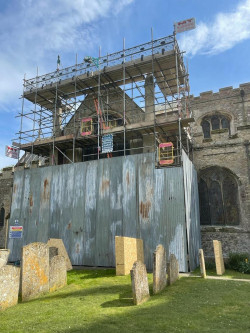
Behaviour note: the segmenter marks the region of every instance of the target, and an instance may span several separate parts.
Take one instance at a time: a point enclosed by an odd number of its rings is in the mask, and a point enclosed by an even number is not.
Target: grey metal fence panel
[[[168,255],[173,252],[178,258],[181,271],[187,271],[187,244],[185,228],[185,213],[183,171],[182,167],[155,169],[154,162],[154,154],[149,154],[134,155],[109,159],[20,171],[15,173],[14,184],[16,191],[13,195],[10,223],[12,226],[16,218],[20,219],[20,224],[24,226],[24,240],[9,240],[9,247],[12,251],[12,260],[20,259],[21,246],[31,242],[40,241],[46,242],[49,237],[62,238],[71,259],[74,265],[109,266],[115,266],[115,235],[134,237],[140,237],[144,240],[145,262],[148,269],[152,269],[152,255],[157,245],[161,243],[166,247]],[[32,197],[33,206],[30,206]]]
[[[187,231],[188,247],[190,269],[193,270],[197,267],[199,263],[198,254],[199,249],[201,245],[200,232],[200,227],[199,204],[198,188],[197,181],[197,174],[193,164],[189,159],[187,155],[183,149],[182,153],[184,177],[185,198],[186,216]]]

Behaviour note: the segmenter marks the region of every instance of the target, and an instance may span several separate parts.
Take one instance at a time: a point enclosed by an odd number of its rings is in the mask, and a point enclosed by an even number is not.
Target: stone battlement
[[[191,102],[202,101],[209,101],[219,99],[225,97],[234,97],[241,96],[241,91],[243,90],[245,94],[246,94],[250,93],[250,82],[246,83],[240,84],[238,88],[233,88],[232,86],[226,87],[219,89],[219,92],[213,92],[212,90],[203,92],[200,93],[199,96],[190,95]]]

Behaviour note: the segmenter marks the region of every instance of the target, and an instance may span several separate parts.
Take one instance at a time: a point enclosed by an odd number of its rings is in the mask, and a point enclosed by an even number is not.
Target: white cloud
[[[226,13],[218,13],[215,18],[211,23],[207,23],[201,22],[197,24],[197,28],[195,30],[185,33],[180,37],[179,41],[181,48],[191,55],[200,54],[217,54],[233,48],[234,46],[242,41],[250,38],[250,0],[245,0],[240,2],[234,11]]]
[[[89,49],[100,42],[96,29],[98,25],[98,20],[107,17],[118,14],[123,8],[135,0],[25,0],[9,0],[4,9],[0,15],[0,58],[1,74],[0,95],[0,105],[1,107],[14,96],[16,96],[16,91],[20,95],[22,91],[22,81],[24,72],[28,73],[27,77],[34,77],[36,65],[39,64],[39,72],[47,71],[46,66],[46,61],[52,53],[74,52],[78,47]]]

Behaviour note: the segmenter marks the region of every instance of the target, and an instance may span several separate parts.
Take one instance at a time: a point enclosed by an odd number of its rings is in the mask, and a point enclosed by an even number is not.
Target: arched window
[[[238,186],[237,182],[235,178],[227,169],[219,167],[211,167],[206,169],[201,172],[199,178],[200,217],[202,225],[238,225],[240,221],[239,213],[238,194]]]
[[[220,118],[217,116],[212,116],[211,118],[212,130],[215,130],[220,129]]]
[[[223,129],[228,129],[230,133],[230,123],[228,119],[224,117],[222,117],[221,120],[221,125]]]
[[[5,213],[5,209],[2,207],[0,211],[0,227],[3,226],[4,226]]]
[[[205,140],[206,139],[211,137],[211,131],[214,131],[222,129],[228,129],[230,135],[230,120],[226,117],[222,115],[218,114],[215,115],[211,116],[207,116],[202,120],[201,125],[203,132]]]
[[[210,138],[210,122],[206,120],[203,120],[201,124],[203,130],[204,136],[204,138]]]

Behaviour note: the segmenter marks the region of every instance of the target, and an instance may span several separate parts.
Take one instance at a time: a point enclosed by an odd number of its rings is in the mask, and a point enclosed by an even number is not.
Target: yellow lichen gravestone
[[[131,270],[135,261],[140,261],[144,263],[143,240],[134,238],[117,236],[115,238],[115,244],[116,266],[116,275],[126,275],[130,274],[130,270]]]
[[[217,240],[213,240],[213,244],[214,250],[215,259],[216,269],[217,275],[223,275],[225,272],[224,259],[223,261],[222,247],[221,242]]]

